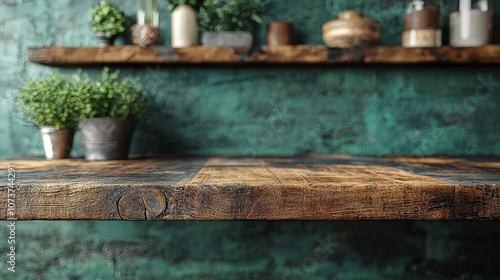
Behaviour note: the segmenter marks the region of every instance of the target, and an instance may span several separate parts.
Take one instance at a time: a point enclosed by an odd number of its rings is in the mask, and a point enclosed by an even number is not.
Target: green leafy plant
[[[153,0],[144,0],[144,8],[143,10],[142,0],[136,0],[137,10],[138,14],[141,12],[145,13],[144,14],[144,24],[147,25],[153,26],[155,22],[155,13],[157,13],[159,6],[160,2],[161,1],[157,0],[153,2]]]
[[[110,38],[120,34],[124,32],[127,27],[129,23],[128,19],[117,7],[110,3],[106,1],[102,1],[97,5],[91,7],[89,17],[91,22],[91,26],[94,32],[102,32],[106,38]]]
[[[267,0],[204,0],[199,12],[199,17],[201,29],[203,31],[253,31],[253,24],[256,23],[261,24],[262,20],[261,16],[265,11]]]
[[[127,78],[120,78],[120,71],[110,72],[109,68],[105,67],[97,81],[91,80],[88,76],[80,75],[76,76],[73,82],[78,93],[75,105],[78,116],[78,120],[101,117],[110,118],[132,118],[139,119],[145,116],[149,106],[149,103],[141,88],[141,82],[137,79]]]
[[[26,118],[32,120],[38,127],[49,126],[54,126],[57,130],[69,128],[73,130],[76,126],[76,115],[73,107],[76,95],[72,84],[65,79],[60,73],[55,73],[48,77],[42,78],[28,79],[25,85],[19,91],[16,101],[21,107],[24,112]]]
[[[172,10],[177,6],[180,5],[189,5],[196,9],[199,9],[203,2],[203,0],[169,0],[169,9]]]

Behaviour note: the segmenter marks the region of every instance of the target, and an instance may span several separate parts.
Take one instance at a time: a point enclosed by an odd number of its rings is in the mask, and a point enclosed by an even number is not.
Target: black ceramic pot
[[[114,45],[114,41],[116,40],[117,36],[118,35],[115,35],[109,38],[106,37],[103,32],[98,32],[94,34],[96,35],[96,37],[98,40],[101,47],[111,46]]]

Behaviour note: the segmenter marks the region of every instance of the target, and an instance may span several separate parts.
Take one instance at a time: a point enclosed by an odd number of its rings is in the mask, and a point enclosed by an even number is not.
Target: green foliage
[[[203,31],[253,31],[253,24],[256,23],[261,24],[262,20],[261,16],[265,11],[267,0],[204,0],[199,12],[199,17],[201,29]]]
[[[94,32],[103,32],[106,38],[110,38],[116,35],[118,35],[124,32],[129,23],[129,21],[125,15],[114,5],[106,1],[102,1],[97,5],[91,7],[89,17],[91,21],[91,26]]]
[[[148,100],[141,90],[141,85],[139,79],[124,78],[120,78],[119,70],[112,73],[106,66],[97,81],[92,80],[86,76],[80,75],[76,76],[73,82],[78,92],[75,107],[79,120],[82,120],[96,117],[119,118],[134,118],[139,119],[145,116],[149,106]]]
[[[73,106],[76,96],[71,83],[66,80],[60,73],[55,73],[46,78],[28,79],[25,85],[19,91],[16,101],[21,107],[26,117],[35,123],[38,127],[47,126],[53,126],[57,129],[76,128],[76,118]]]
[[[172,10],[177,6],[180,5],[189,5],[196,9],[199,9],[203,2],[203,0],[169,0],[169,9]]]

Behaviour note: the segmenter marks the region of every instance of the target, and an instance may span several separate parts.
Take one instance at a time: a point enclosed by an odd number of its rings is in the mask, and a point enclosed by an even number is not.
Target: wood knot
[[[151,187],[141,187],[126,195],[121,198],[118,203],[118,212],[122,220],[149,220],[158,218],[165,209],[167,205],[164,193],[159,189]]]

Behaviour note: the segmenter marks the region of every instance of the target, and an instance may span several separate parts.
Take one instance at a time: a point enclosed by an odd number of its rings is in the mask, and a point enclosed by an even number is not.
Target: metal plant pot
[[[98,118],[92,118],[80,122],[79,127],[85,152],[85,159],[91,161],[127,159],[135,123],[135,119],[120,119]]]
[[[73,143],[74,135],[75,131],[71,129],[56,130],[54,127],[41,127],[40,129],[42,136],[46,159],[49,160],[62,159],[69,158],[71,151]]]
[[[253,37],[251,32],[245,31],[239,31],[235,32],[229,31],[225,31],[223,32],[203,32],[202,37],[202,41],[203,45],[222,47],[229,47],[250,49],[252,47]]]

